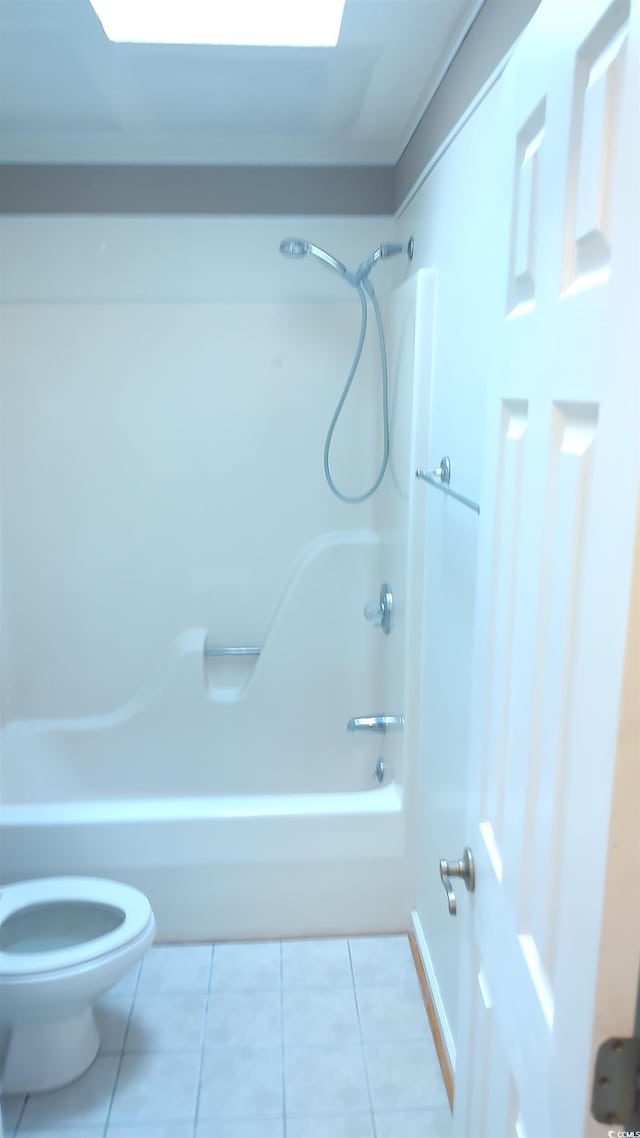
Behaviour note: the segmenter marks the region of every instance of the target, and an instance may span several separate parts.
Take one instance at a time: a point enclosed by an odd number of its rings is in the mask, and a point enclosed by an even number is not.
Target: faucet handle
[[[371,622],[377,627],[381,626],[382,618],[382,614],[379,602],[377,601],[372,601],[366,604],[363,611],[366,619]]]
[[[372,621],[376,627],[381,627],[383,631],[387,634],[391,631],[391,616],[393,605],[393,596],[391,591],[391,587],[387,582],[383,582],[381,586],[379,598],[378,602],[369,602],[364,609],[364,614],[367,620]]]

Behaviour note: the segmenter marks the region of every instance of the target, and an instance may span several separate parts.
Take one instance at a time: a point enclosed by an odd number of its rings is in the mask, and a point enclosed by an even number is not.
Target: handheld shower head
[[[324,451],[324,468],[326,480],[332,492],[343,502],[354,503],[365,501],[376,491],[384,476],[388,463],[390,448],[389,413],[388,370],[382,315],[373,286],[368,278],[372,268],[381,259],[403,252],[412,260],[414,245],[412,237],[406,245],[394,244],[382,244],[353,272],[326,251],[308,241],[296,238],[288,238],[281,241],[279,248],[281,254],[290,258],[315,257],[337,272],[358,294],[361,306],[361,328],[355,355],[340,397],[326,435]],[[345,495],[335,484],[330,468],[330,452],[335,428],[359,366],[365,342],[369,303],[373,310],[377,325],[380,351],[382,398],[383,457],[377,476],[368,490],[358,495]]]
[[[298,239],[291,238],[281,241],[279,248],[280,253],[285,256],[292,258],[300,258],[306,256],[309,251],[309,243]]]
[[[307,241],[294,238],[289,238],[284,240],[280,243],[279,250],[282,255],[293,258],[300,258],[308,255],[317,258],[331,268],[338,272],[342,276],[347,275],[347,270],[345,266],[330,254],[321,248]]]

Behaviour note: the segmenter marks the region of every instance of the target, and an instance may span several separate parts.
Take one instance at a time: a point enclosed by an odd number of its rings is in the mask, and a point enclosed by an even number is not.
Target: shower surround
[[[147,891],[163,938],[217,938],[395,930],[407,926],[411,909],[407,868],[406,753],[414,745],[406,653],[412,651],[407,537],[415,443],[415,365],[428,372],[431,287],[424,271],[402,286],[387,267],[376,272],[385,291],[391,391],[391,464],[380,493],[355,507],[336,501],[323,483],[323,440],[357,337],[358,309],[341,281],[310,266],[285,264],[277,255],[278,241],[297,221],[21,219],[3,222],[3,245],[11,255],[3,295],[3,576],[4,680],[2,865],[7,880],[63,872],[111,875]],[[369,343],[334,442],[336,475],[352,494],[367,486],[379,463],[379,379],[375,343]],[[353,262],[387,235],[389,221],[304,219],[305,229]],[[387,579],[395,594],[394,633],[387,637],[362,615]],[[350,716],[404,714],[405,733],[382,735],[346,732]],[[382,756],[387,773],[380,788],[373,773]],[[227,648],[253,648],[251,653],[223,654]]]

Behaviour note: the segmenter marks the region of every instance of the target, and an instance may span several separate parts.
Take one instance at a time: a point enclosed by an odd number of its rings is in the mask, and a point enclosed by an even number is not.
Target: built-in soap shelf
[[[203,650],[203,657],[205,689],[209,698],[216,702],[232,702],[241,698],[253,674],[262,650],[261,646],[226,646],[212,645],[205,639]]]

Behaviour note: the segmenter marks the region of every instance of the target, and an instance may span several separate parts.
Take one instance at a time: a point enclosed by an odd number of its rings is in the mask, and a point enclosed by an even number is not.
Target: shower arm
[[[356,286],[361,283],[364,283],[372,268],[381,260],[391,256],[406,252],[410,260],[413,258],[413,238],[411,238],[406,246],[402,244],[392,243],[383,243],[367,258],[358,266],[354,273],[347,273],[347,278],[352,285]]]

